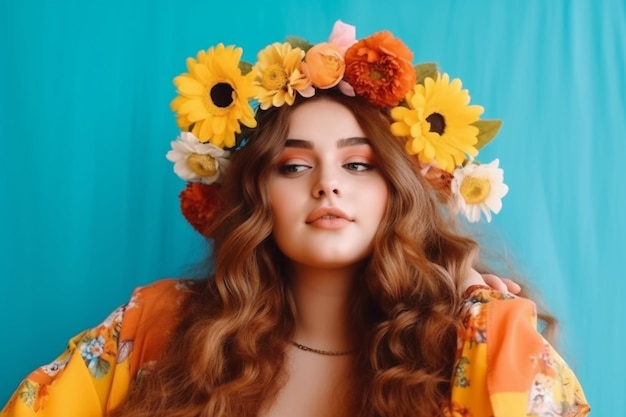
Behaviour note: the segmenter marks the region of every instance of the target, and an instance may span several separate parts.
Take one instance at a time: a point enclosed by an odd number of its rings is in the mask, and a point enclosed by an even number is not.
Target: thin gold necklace
[[[298,343],[294,341],[291,341],[292,344],[299,349],[310,352],[322,355],[331,356],[337,356],[348,355],[354,353],[354,350],[346,351],[328,351],[312,348]]]

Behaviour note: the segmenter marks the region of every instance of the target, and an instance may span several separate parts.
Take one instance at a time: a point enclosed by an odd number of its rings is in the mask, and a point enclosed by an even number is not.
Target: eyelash
[[[279,172],[284,175],[297,174],[304,171],[300,168],[311,168],[310,166],[303,164],[285,164],[278,167]]]
[[[374,165],[369,163],[363,162],[351,162],[343,165],[343,167],[352,170],[350,171],[361,172],[368,171],[374,169],[375,167]],[[358,167],[360,168],[355,169],[353,168]]]
[[[290,175],[297,174],[303,172],[307,169],[313,168],[309,165],[303,164],[285,164],[278,167],[279,172],[284,175]],[[350,163],[343,164],[342,167],[350,171],[360,173],[368,171],[375,169],[375,165],[369,163],[363,162],[348,162]]]

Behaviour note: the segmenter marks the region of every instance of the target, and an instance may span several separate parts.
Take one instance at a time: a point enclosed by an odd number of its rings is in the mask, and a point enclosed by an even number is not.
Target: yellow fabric
[[[188,282],[181,280],[164,280],[135,290],[127,303],[114,311],[103,323],[92,329],[82,332],[70,340],[67,350],[53,362],[34,371],[22,382],[1,412],[0,416],[23,417],[29,416],[46,417],[98,417],[117,406],[126,395],[134,378],[158,359],[176,323],[177,312]]]
[[[534,304],[527,300],[507,295],[482,287],[473,287],[468,292],[462,315],[464,325],[460,333],[456,367],[452,380],[451,408],[445,411],[451,417],[491,417],[544,416],[581,417],[589,414],[589,407],[576,377],[563,360],[536,330],[536,316]],[[21,384],[0,413],[0,417],[99,417],[116,406],[127,394],[129,387],[137,376],[159,358],[177,322],[177,312],[186,290],[186,280],[164,280],[135,290],[129,302],[116,310],[100,325],[71,339],[67,350],[55,361],[32,372]]]
[[[537,318],[535,305],[531,301],[495,291],[485,287],[473,287],[468,290],[468,296],[463,311],[463,330],[460,334],[460,346],[452,389],[452,415],[468,417],[495,417],[556,416],[579,417],[587,415],[590,410],[579,383],[574,374],[563,360],[536,329]]]

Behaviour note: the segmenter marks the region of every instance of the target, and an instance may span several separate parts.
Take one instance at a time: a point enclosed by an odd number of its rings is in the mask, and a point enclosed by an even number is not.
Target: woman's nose
[[[341,196],[341,189],[340,184],[335,175],[329,172],[321,172],[312,189],[312,194],[314,198],[328,197],[332,195]]]

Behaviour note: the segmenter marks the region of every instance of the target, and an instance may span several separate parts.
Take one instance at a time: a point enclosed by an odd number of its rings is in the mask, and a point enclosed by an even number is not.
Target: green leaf
[[[243,76],[244,75],[248,74],[251,71],[253,66],[251,63],[244,61],[240,61],[238,66]]]
[[[416,65],[415,68],[417,76],[417,84],[424,84],[424,80],[429,77],[436,79],[438,71],[437,64],[435,63],[422,63]]]
[[[489,143],[497,134],[502,124],[502,120],[498,119],[484,119],[471,124],[479,129],[479,133],[477,137],[478,141],[475,147],[479,150]]]
[[[299,37],[291,36],[289,36],[284,40],[288,43],[294,48],[299,48],[306,52],[314,45],[304,39]]]

